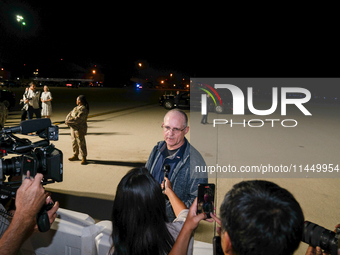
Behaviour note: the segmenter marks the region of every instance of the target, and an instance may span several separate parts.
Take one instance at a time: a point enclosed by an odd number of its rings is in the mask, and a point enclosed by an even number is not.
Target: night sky
[[[122,70],[133,68],[135,61],[142,60],[147,61],[151,67],[177,71],[187,75],[197,75],[198,70],[194,67],[203,67],[195,54],[201,54],[198,46],[192,47],[190,40],[190,26],[184,23],[178,26],[177,18],[187,19],[187,13],[178,12],[176,17],[162,10],[155,12],[144,6],[144,12],[138,6],[118,5],[113,2],[101,1],[93,1],[88,3],[76,1],[62,1],[52,2],[48,1],[0,0],[0,61],[5,62],[14,62],[19,64],[28,63],[41,68],[44,64],[63,60],[86,67],[95,65],[105,70],[107,78],[121,74]],[[17,13],[25,18],[26,24],[21,31],[21,26],[16,20]]]
[[[80,65],[85,68],[96,65],[104,71],[106,80],[114,81],[117,77],[127,73],[134,68],[135,61],[142,60],[146,61],[154,68],[176,71],[192,77],[335,77],[339,77],[337,66],[323,59],[327,54],[327,49],[321,54],[311,48],[305,43],[292,34],[288,36],[277,30],[265,30],[265,25],[260,28],[247,24],[243,27],[237,27],[227,16],[219,18],[210,13],[200,12],[188,6],[163,3],[156,4],[141,2],[130,2],[118,3],[99,0],[90,2],[79,1],[5,0],[0,0],[0,62],[29,63],[40,68],[47,63],[54,63],[61,60]],[[22,31],[16,19],[17,14],[23,15],[27,24]]]
[[[246,35],[245,40],[236,35],[231,36],[230,24],[216,21],[203,13],[195,11],[189,6],[161,3],[157,5],[143,2],[129,2],[119,3],[99,0],[90,2],[72,0],[67,1],[63,0],[54,2],[38,0],[0,0],[0,59],[22,63],[34,63],[37,67],[61,59],[78,64],[85,67],[89,65],[96,65],[105,69],[106,78],[114,77],[131,68],[136,60],[146,60],[152,68],[167,69],[180,72],[186,75],[198,77],[261,76],[273,75],[268,68],[275,71],[273,64],[275,57],[271,54],[270,58],[264,61],[264,55],[251,40],[251,34],[245,34],[245,30],[240,30],[240,35]],[[22,32],[16,18],[17,13],[23,15],[27,23]]]

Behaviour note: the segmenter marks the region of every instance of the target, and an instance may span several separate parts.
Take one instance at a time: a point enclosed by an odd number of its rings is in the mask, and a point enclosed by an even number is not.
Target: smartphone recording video
[[[198,198],[197,205],[197,214],[199,214],[203,212],[205,212],[207,216],[207,218],[211,218],[210,213],[214,213],[214,206],[215,188],[215,184],[198,184],[198,193],[197,200]]]

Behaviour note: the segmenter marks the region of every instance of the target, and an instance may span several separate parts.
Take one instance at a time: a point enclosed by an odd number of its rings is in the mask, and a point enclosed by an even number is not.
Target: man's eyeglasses
[[[185,127],[182,129],[176,128],[172,128],[168,126],[166,126],[162,124],[162,126],[161,126],[165,132],[169,132],[171,131],[176,134],[183,131],[183,129],[184,131],[186,127]]]

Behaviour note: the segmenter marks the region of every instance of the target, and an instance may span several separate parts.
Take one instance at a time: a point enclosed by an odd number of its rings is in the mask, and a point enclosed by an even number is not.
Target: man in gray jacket
[[[165,168],[169,168],[168,178],[172,184],[172,189],[178,197],[189,209],[197,195],[198,183],[208,183],[207,173],[199,178],[194,178],[192,175],[190,168],[190,163],[193,165],[191,169],[194,169],[197,165],[202,166],[206,165],[204,160],[200,153],[191,145],[185,137],[189,130],[187,115],[182,111],[177,109],[173,109],[166,114],[162,125],[164,141],[158,142],[156,146],[153,149],[145,166],[157,181],[161,184],[164,179]],[[175,220],[175,215],[172,209],[170,202],[167,200],[166,204],[167,214],[170,221]]]

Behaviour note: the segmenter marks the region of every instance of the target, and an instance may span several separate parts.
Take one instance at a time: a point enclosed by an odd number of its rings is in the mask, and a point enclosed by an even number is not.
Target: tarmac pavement
[[[161,92],[136,91],[132,89],[99,89],[87,88],[77,89],[51,88],[53,113],[51,120],[59,126],[59,141],[52,142],[64,154],[64,182],[45,185],[46,190],[51,191],[53,200],[60,200],[61,207],[86,213],[97,220],[110,219],[112,203],[117,186],[121,179],[131,168],[145,164],[152,149],[158,141],[163,140],[161,126],[166,110],[157,104],[157,97]],[[268,179],[289,190],[295,197],[303,209],[306,219],[332,230],[336,224],[340,222],[340,204],[337,199],[340,192],[340,174],[335,178],[272,178]],[[326,158],[339,156],[339,138],[338,125],[340,124],[339,107],[334,107],[334,114],[328,115],[318,114],[319,121],[310,122],[301,120],[298,125],[309,125],[310,129],[296,133],[292,140],[304,141],[305,150],[314,150],[315,143],[309,145],[312,139],[320,135],[324,138],[316,141],[318,145],[325,153]],[[88,153],[88,165],[80,165],[80,161],[71,162],[66,159],[72,156],[70,130],[63,122],[68,112],[74,108],[76,97],[81,93],[86,95],[90,104],[90,115],[88,119],[88,134],[86,138]],[[257,142],[257,150],[261,151],[264,145],[256,139],[244,140],[244,132],[238,129],[230,135],[232,146],[226,147],[228,155],[235,164],[250,155],[250,151],[254,151],[253,145]],[[224,196],[231,187],[245,178],[217,178],[213,176],[208,181],[216,184],[216,210],[219,215],[219,208]],[[215,224],[201,222],[195,234],[195,240],[211,243],[215,232]],[[287,148],[283,143],[279,152],[273,150],[265,155],[269,158],[276,158],[284,154],[297,156],[300,151],[296,148]],[[20,121],[20,111],[11,111],[6,126],[17,126]],[[307,245],[301,244],[299,250],[294,254],[305,254]],[[210,151],[201,151],[205,158]],[[193,128],[201,127],[189,122]],[[190,130],[186,137],[190,142]],[[185,110],[188,115],[190,120],[190,110]],[[329,123],[326,129],[322,123]],[[270,132],[264,128],[262,132]],[[210,122],[213,116],[209,115]],[[239,155],[242,151],[243,157]],[[21,93],[19,89],[17,95]]]

